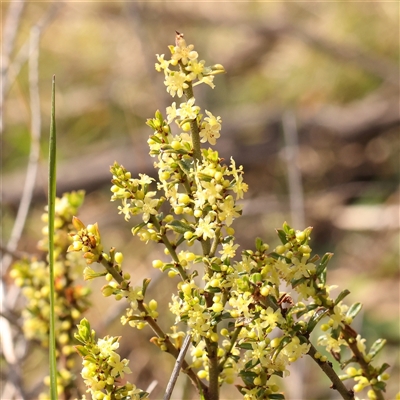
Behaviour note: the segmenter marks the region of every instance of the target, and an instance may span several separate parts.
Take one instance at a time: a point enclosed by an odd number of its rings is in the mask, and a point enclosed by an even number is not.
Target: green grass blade
[[[49,159],[48,170],[49,174],[48,181],[48,239],[49,263],[50,275],[49,279],[50,291],[50,326],[49,349],[50,371],[50,399],[55,400],[58,398],[57,393],[57,368],[56,353],[55,330],[55,312],[54,308],[55,304],[54,271],[54,229],[55,209],[56,187],[56,134],[55,111],[55,75],[53,75],[52,84],[52,94],[51,117],[50,129],[49,152]]]

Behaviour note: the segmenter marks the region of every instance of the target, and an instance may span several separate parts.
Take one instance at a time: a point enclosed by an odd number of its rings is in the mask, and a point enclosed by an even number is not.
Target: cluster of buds
[[[194,45],[187,45],[182,33],[176,32],[176,41],[175,46],[171,45],[169,47],[171,54],[171,60],[164,60],[164,54],[156,56],[158,61],[155,65],[157,71],[163,71],[165,75],[165,79],[164,83],[167,87],[167,92],[173,97],[176,95],[182,98],[183,92],[191,86],[195,86],[199,84],[204,83],[214,88],[213,80],[215,75],[225,72],[224,67],[219,64],[207,67],[204,60],[198,61],[198,54],[194,49]],[[180,70],[170,69],[171,65],[173,67],[180,65]]]
[[[122,384],[121,380],[123,379],[125,374],[132,373],[128,366],[129,362],[127,359],[121,359],[120,355],[114,350],[118,350],[120,337],[111,337],[107,336],[96,341],[94,329],[92,330],[89,323],[86,319],[82,319],[77,327],[79,331],[75,334],[75,338],[83,345],[74,346],[83,359],[83,368],[81,374],[87,387],[87,393],[91,393],[92,399],[105,400],[113,400],[124,399],[139,400],[148,398],[148,394],[129,382]]]
[[[97,224],[85,226],[78,218],[73,217],[73,225],[77,232],[69,233],[74,242],[68,247],[68,252],[77,254],[82,253],[87,265],[84,269],[83,276],[85,280],[90,280],[101,277],[105,277],[106,283],[101,289],[103,296],[108,297],[112,296],[118,301],[125,299],[129,304],[125,314],[121,319],[122,324],[128,323],[131,327],[136,327],[140,329],[147,325],[148,318],[153,319],[158,318],[157,303],[154,299],[147,304],[143,302],[145,293],[150,280],[144,280],[142,286],[133,287],[130,283],[130,274],[123,271],[122,266],[124,258],[122,252],[116,252],[114,247],[107,253],[102,251],[101,236]],[[99,272],[94,270],[91,266],[95,262],[100,263],[104,266],[103,270]]]
[[[75,388],[73,369],[76,362],[76,353],[73,346],[74,339],[73,334],[76,325],[89,305],[89,299],[90,289],[75,282],[81,277],[84,266],[83,259],[76,254],[66,253],[67,248],[71,242],[68,234],[71,228],[72,215],[76,214],[85,197],[83,192],[65,193],[61,198],[56,198],[55,211],[55,246],[54,250],[55,256],[55,302],[54,306],[57,317],[55,334],[57,351],[60,361],[58,373],[58,393],[69,399]],[[49,317],[50,313],[49,290],[49,268],[47,262],[35,258],[19,260],[14,264],[10,274],[22,291],[27,303],[22,312],[24,334],[26,338],[40,343],[44,347],[48,347],[49,341]],[[42,230],[43,238],[39,243],[39,249],[45,252],[48,247],[47,226]],[[48,217],[47,211],[42,217],[43,222],[47,222]],[[48,393],[42,393],[39,398],[48,398]],[[45,383],[49,384],[49,379],[45,378]]]
[[[86,261],[88,265],[101,260],[103,247],[101,243],[101,239],[97,223],[91,225],[85,226],[78,218],[74,216],[72,220],[72,224],[77,231],[76,233],[70,235],[73,241],[71,245],[67,249],[68,252],[81,251],[84,253],[83,256]]]

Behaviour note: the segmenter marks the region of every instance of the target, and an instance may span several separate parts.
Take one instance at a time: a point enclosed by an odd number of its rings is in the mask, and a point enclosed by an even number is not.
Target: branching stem
[[[344,339],[347,343],[352,352],[354,357],[355,357],[356,361],[360,366],[363,372],[363,375],[370,381],[377,377],[372,375],[369,367],[369,363],[365,360],[363,355],[358,348],[356,338],[357,334],[349,325],[345,325],[344,329],[342,330],[342,334]],[[377,400],[385,400],[381,390],[378,390],[371,386],[372,390],[373,390]]]
[[[205,339],[207,351],[209,362],[209,387],[208,400],[219,400],[219,374],[220,370],[219,369],[217,351],[218,353],[218,343],[214,342],[209,339]]]
[[[325,374],[332,382],[332,389],[337,390],[341,396],[345,400],[354,400],[354,394],[352,390],[348,390],[334,370],[329,362],[322,362],[318,359],[315,356],[317,352],[316,348],[308,341],[310,348],[307,354],[315,361]]]
[[[159,338],[163,339],[165,344],[167,348],[166,352],[170,353],[176,360],[178,357],[180,352],[173,344],[170,340],[167,334],[164,333],[164,332],[158,324],[152,317],[148,315],[148,312],[143,303],[143,301],[138,300],[138,308],[141,312],[145,314],[144,319],[149,325],[153,331]],[[186,361],[182,361],[182,369],[188,376],[192,382],[201,393],[207,392],[208,389],[205,384],[201,382],[201,381],[195,373],[189,366]],[[120,285],[123,280],[124,280],[120,273],[118,273],[112,265],[105,258],[101,258],[99,261]]]

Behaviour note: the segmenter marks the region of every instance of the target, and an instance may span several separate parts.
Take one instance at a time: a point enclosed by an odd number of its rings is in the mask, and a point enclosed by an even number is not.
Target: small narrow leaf
[[[368,354],[371,358],[371,359],[375,357],[383,348],[385,345],[387,341],[384,339],[379,339],[375,341],[371,347],[371,348]]]
[[[146,277],[143,281],[142,288],[142,292],[144,298],[147,289],[151,281],[151,279],[147,278]]]
[[[221,266],[219,264],[213,263],[211,264],[211,268],[213,271],[220,272],[221,272]]]
[[[340,368],[343,369],[348,365],[351,363],[357,362],[357,359],[354,357],[352,357],[346,360],[341,362],[340,364]]]
[[[238,374],[243,378],[249,378],[251,379],[251,383],[253,383],[253,379],[257,377],[259,375],[255,372],[251,371],[242,371]]]
[[[205,289],[207,292],[214,293],[219,293],[221,292],[221,288],[215,287],[210,287],[212,286],[208,287]]]
[[[82,358],[83,357],[84,357],[88,355],[89,353],[85,346],[79,345],[75,345],[77,346],[74,346],[76,350]]]
[[[327,265],[333,256],[333,253],[326,253],[322,258],[320,264],[320,265],[327,266]]]
[[[212,182],[210,181],[214,178],[211,176],[203,173],[199,173],[197,174],[200,180],[208,182]]]
[[[154,135],[149,137],[151,138],[150,139],[159,144],[163,143],[162,142],[162,141],[158,136]]]
[[[292,338],[287,336],[283,337],[278,346],[275,350],[273,355],[272,360],[274,362],[279,354],[285,346],[291,342]]]
[[[390,367],[390,365],[386,363],[385,363],[380,367],[379,371],[379,375],[381,375],[384,371]]]
[[[320,264],[318,265],[315,273],[318,278],[323,285],[327,284],[326,283],[327,264],[333,256],[333,253],[326,253],[322,258]]]
[[[353,318],[357,315],[362,308],[363,305],[360,303],[354,303],[348,310],[346,314],[346,316]]]
[[[386,387],[386,383],[382,381],[379,381],[372,385],[373,388],[381,391],[385,391]]]
[[[286,223],[288,222],[284,222],[283,227],[283,229],[286,234],[290,234],[292,232],[289,232],[293,229]]]
[[[278,393],[268,394],[268,399],[273,400],[284,400],[285,398],[283,394]]]
[[[316,311],[310,319],[307,326],[307,332],[311,333],[320,320],[327,314],[329,310],[327,309],[321,309],[320,311]]]
[[[175,268],[176,267],[175,264],[171,263],[167,263],[163,265],[161,269],[162,272],[164,272],[172,268]]]
[[[278,235],[278,236],[282,243],[282,244],[286,244],[288,242],[286,234],[283,230],[278,229],[276,230]]]
[[[350,294],[350,291],[346,289],[344,290],[340,293],[335,301],[334,305],[336,305],[341,301],[348,295]]]
[[[179,220],[173,220],[173,221],[167,224],[166,226],[172,230],[178,233],[183,234],[188,231],[194,232],[194,228],[190,225],[186,223]]]
[[[252,346],[251,343],[242,343],[237,346],[239,347],[246,350],[252,350]]]
[[[291,264],[292,263],[290,259],[279,254],[275,252],[272,252],[268,254],[268,256],[276,260],[281,260],[283,259],[287,264]]]
[[[338,339],[341,331],[341,327],[340,326],[335,329],[332,329],[331,332],[331,337],[336,340]]]
[[[303,276],[304,277],[302,277],[298,279],[292,279],[291,283],[292,287],[293,288],[294,288],[303,283],[307,280],[307,278]]]

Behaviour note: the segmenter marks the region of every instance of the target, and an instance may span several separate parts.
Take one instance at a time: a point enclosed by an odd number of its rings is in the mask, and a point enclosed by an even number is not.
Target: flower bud
[[[116,252],[114,258],[117,263],[120,264],[123,262],[123,254],[120,252]]]
[[[152,299],[149,303],[149,309],[153,311],[155,311],[156,310],[158,305],[156,300]]]
[[[164,265],[164,263],[160,260],[154,260],[152,263],[153,268],[157,268],[158,269],[163,267]]]

